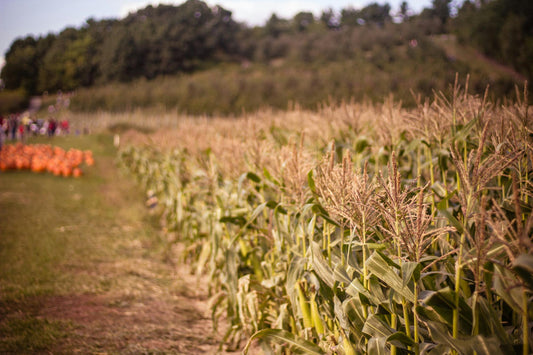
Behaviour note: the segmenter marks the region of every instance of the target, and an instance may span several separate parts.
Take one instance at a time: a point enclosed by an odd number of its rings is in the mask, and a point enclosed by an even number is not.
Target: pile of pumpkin
[[[49,172],[57,176],[62,176],[66,177],[70,176],[79,177],[83,174],[80,165],[84,163],[89,166],[94,165],[94,160],[91,150],[84,151],[72,148],[67,151],[60,147],[46,144],[25,145],[20,143],[15,145],[4,145],[0,151],[0,171],[15,170],[30,170],[33,172]]]

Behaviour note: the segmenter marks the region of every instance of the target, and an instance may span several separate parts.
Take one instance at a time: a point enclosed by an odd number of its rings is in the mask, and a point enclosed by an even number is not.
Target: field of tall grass
[[[194,118],[171,113],[160,117],[139,111],[118,116],[79,114],[78,120],[91,121],[95,128],[112,125],[121,138],[120,162],[134,175],[160,213],[164,229],[176,241],[186,245],[183,261],[193,264],[198,274],[209,274],[212,317],[215,324],[226,318],[230,323],[224,346],[238,348],[257,342],[266,354],[312,353],[321,354],[391,353],[396,354],[424,353],[487,354],[531,353],[533,341],[531,332],[533,280],[533,202],[533,124],[526,91],[517,90],[516,103],[496,104],[484,97],[471,95],[456,82],[447,95],[440,93],[419,102],[414,109],[406,109],[391,99],[381,104],[355,104],[325,105],[317,112],[296,108],[282,113],[267,109],[237,118],[208,117]]]

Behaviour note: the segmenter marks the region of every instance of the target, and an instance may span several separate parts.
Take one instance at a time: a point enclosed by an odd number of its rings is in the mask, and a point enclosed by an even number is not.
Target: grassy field
[[[210,321],[204,316],[206,296],[201,284],[191,279],[184,266],[177,267],[180,253],[170,248],[159,228],[159,219],[145,207],[145,197],[136,184],[115,166],[116,152],[109,133],[38,140],[31,143],[49,143],[66,148],[91,149],[95,157],[95,166],[85,168],[85,175],[78,179],[26,172],[0,172],[0,208],[2,221],[0,225],[0,353],[129,353],[152,352],[204,354],[214,352],[219,344],[207,330],[211,328]]]

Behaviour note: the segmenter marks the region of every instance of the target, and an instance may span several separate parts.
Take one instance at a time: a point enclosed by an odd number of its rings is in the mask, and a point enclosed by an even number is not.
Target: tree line
[[[190,72],[228,62],[268,62],[278,58],[287,58],[306,63],[329,62],[353,56],[353,52],[364,52],[380,44],[385,47],[391,42],[408,40],[436,33],[456,32],[461,41],[471,43],[490,56],[512,66],[517,70],[531,78],[533,70],[533,33],[531,1],[525,0],[464,1],[456,18],[451,18],[450,0],[433,0],[432,6],[416,15],[410,14],[408,2],[403,2],[398,13],[392,13],[390,5],[373,3],[361,9],[346,8],[337,13],[330,9],[324,10],[317,18],[311,12],[300,12],[291,19],[284,19],[273,14],[263,26],[250,27],[233,19],[231,12],[219,6],[211,7],[199,0],[189,0],[178,6],[167,5],[149,6],[122,19],[87,20],[81,28],[66,28],[58,34],[50,34],[37,38],[30,36],[15,40],[6,54],[6,63],[0,75],[6,89],[23,90],[27,95],[39,94],[46,91],[69,90],[114,82],[125,82],[139,78],[152,79],[159,76]]]

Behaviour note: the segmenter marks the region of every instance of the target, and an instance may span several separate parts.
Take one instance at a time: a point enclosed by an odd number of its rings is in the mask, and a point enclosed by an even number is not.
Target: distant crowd
[[[0,149],[4,140],[19,141],[24,141],[27,136],[47,135],[50,137],[57,135],[62,135],[70,133],[69,121],[66,119],[58,121],[53,118],[44,119],[40,118],[32,118],[27,114],[11,114],[6,117],[0,116]]]

